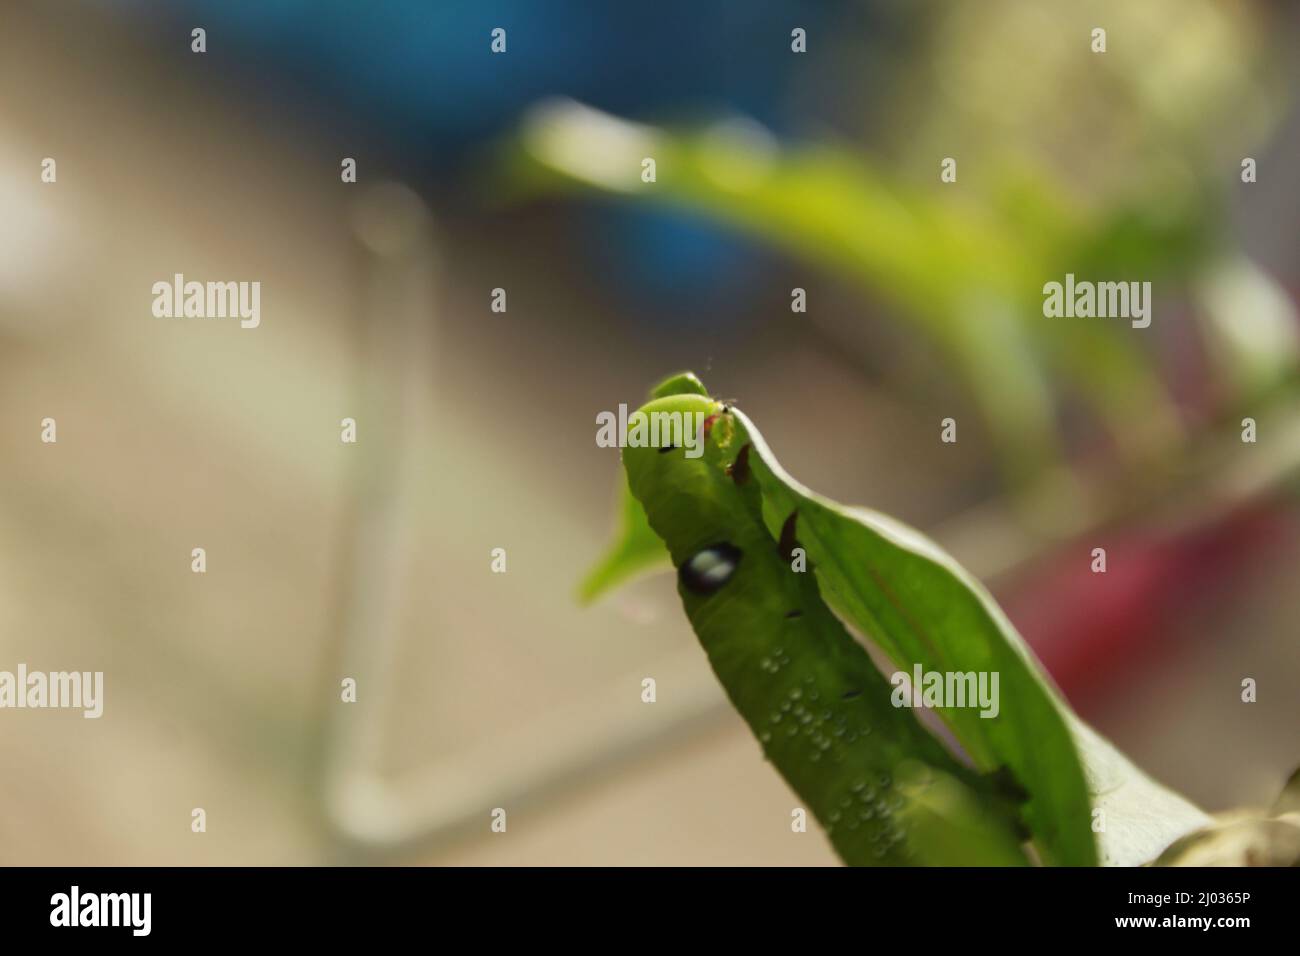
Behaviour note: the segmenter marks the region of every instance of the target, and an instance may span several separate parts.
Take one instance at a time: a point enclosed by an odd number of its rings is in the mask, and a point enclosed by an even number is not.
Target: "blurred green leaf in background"
[[[547,101],[531,112],[507,153],[506,177],[522,195],[596,194],[700,214],[856,283],[922,344],[934,345],[980,407],[1012,489],[1032,484],[1070,453],[1064,421],[1072,403],[1079,401],[1109,437],[1117,466],[1142,478],[1184,446],[1188,424],[1163,366],[1161,349],[1199,323],[1221,420],[1247,402],[1294,386],[1298,355],[1294,305],[1270,277],[1244,257],[1228,230],[1224,197],[1239,181],[1240,152],[1263,137],[1276,119],[1285,87],[1266,56],[1261,25],[1199,1],[1190,3],[1107,4],[1099,11],[1005,2],[925,8],[935,21],[922,67],[900,68],[870,152],[841,134],[823,133],[816,142],[786,144],[744,117],[658,127],[634,123],[568,100]],[[1156,327],[1146,336],[1113,319],[1051,320],[1043,316],[1043,285],[1069,272],[1084,281],[1153,281],[1158,302]],[[1094,19],[1103,19],[1115,39],[1106,55],[1091,54],[1086,40]],[[853,349],[870,347],[850,320],[836,330]],[[939,182],[940,161],[952,155],[959,161],[956,183]],[[657,181],[641,182],[641,161],[655,158]]]

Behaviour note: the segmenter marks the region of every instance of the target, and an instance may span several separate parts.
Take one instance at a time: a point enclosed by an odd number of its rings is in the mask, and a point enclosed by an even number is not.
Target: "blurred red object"
[[[1066,696],[1073,701],[1115,693],[1128,681],[1177,651],[1190,636],[1186,623],[1197,608],[1221,599],[1241,583],[1244,571],[1297,539],[1296,515],[1274,502],[1255,502],[1218,520],[1172,538],[1130,531],[1105,534],[1037,565],[998,595],[1000,602]],[[1092,571],[1094,547],[1106,549],[1106,573]]]

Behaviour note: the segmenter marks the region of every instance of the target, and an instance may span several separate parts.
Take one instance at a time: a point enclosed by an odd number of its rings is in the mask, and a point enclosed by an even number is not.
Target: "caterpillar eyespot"
[[[697,552],[685,561],[679,569],[679,578],[686,589],[696,594],[705,595],[712,594],[721,588],[732,578],[741,559],[742,552],[733,545],[725,542],[709,546]]]

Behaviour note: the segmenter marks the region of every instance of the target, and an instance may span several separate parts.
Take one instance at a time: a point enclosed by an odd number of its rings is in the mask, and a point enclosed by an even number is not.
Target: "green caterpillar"
[[[816,574],[794,570],[799,511],[780,516],[780,532],[774,535],[764,517],[764,496],[755,472],[762,466],[745,416],[708,396],[696,378],[686,375],[667,380],[640,411],[703,416],[706,434],[704,456],[689,460],[680,448],[625,448],[623,459],[631,492],[671,554],[685,610],[726,693],[761,743],[765,753],[824,828],[838,854],[849,864],[1023,865],[1028,862],[1021,843],[1027,835],[1008,776],[980,774],[962,765],[906,711],[890,704],[892,687],[824,602]]]
[[[1046,679],[1030,650],[985,589],[940,548],[910,528],[878,512],[846,507],[812,493],[784,471],[753,424],[740,411],[710,397],[694,374],[672,376],[652,392],[652,400],[639,411],[696,416],[704,423],[702,443],[688,442],[679,427],[684,448],[627,447],[623,455],[626,479],[619,538],[583,580],[578,596],[587,603],[635,575],[668,561],[678,570],[679,591],[689,618],[728,697],[746,720],[771,760],[820,822],[847,863],[1137,865],[1151,861],[1178,839],[1211,824],[1210,817],[1179,795],[1148,778],[1080,719]],[[999,675],[999,706],[985,712],[943,700],[935,710],[971,765],[959,761],[904,710],[891,705],[891,689],[846,625],[865,635],[902,672]]]

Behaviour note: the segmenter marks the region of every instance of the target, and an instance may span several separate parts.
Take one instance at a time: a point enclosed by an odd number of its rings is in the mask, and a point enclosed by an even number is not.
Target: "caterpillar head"
[[[666,543],[685,588],[701,596],[725,584],[742,555],[734,540],[737,530],[753,522],[753,513],[737,490],[736,462],[746,444],[744,428],[725,404],[710,397],[699,379],[689,372],[670,377],[653,390],[651,399],[628,418],[628,443],[622,454],[631,492],[643,506],[652,528]]]

